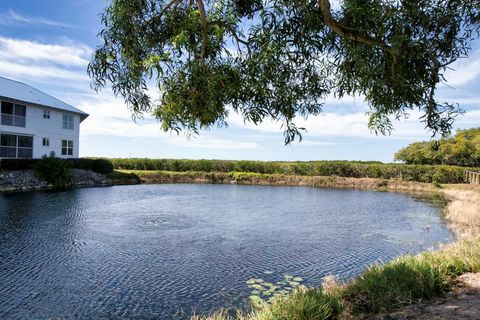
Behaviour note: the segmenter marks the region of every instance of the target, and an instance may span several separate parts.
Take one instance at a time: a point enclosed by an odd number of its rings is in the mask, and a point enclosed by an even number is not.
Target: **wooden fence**
[[[465,172],[465,180],[467,183],[474,184],[480,184],[480,172],[466,171]]]

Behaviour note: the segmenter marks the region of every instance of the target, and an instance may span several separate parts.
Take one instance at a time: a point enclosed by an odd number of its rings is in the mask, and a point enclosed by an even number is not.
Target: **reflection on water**
[[[62,192],[28,193],[0,195],[0,319],[45,319],[58,317],[62,319],[132,318],[143,319],[186,319],[192,312],[201,313],[227,306],[246,307],[252,290],[245,281],[262,278],[282,279],[286,273],[301,278],[303,284],[317,286],[325,275],[333,273],[344,279],[357,275],[364,267],[375,262],[388,260],[398,255],[432,247],[439,242],[450,241],[452,236],[439,217],[439,210],[426,201],[400,194],[363,191],[318,189],[313,188],[224,185],[141,185],[133,186],[73,190]]]

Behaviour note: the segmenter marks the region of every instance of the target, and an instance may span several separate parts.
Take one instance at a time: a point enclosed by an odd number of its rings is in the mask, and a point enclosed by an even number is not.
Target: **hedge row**
[[[115,169],[136,170],[156,170],[181,172],[192,171],[215,172],[249,172],[267,174],[301,175],[310,176],[335,176],[361,178],[398,179],[406,181],[449,183],[463,183],[465,168],[453,166],[425,165],[387,164],[376,162],[321,161],[303,162],[275,162],[253,161],[207,160],[149,159],[110,159]]]
[[[113,172],[113,165],[109,160],[105,159],[97,159],[81,158],[79,159],[70,159],[60,160],[66,162],[70,168],[75,169],[79,169],[90,170],[98,173],[107,174]],[[36,164],[42,159],[2,159],[0,162],[0,170],[25,170],[34,169]]]

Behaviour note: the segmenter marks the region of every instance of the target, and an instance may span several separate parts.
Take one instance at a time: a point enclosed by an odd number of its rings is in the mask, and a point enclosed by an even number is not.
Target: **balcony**
[[[1,123],[2,125],[20,127],[26,127],[26,118],[25,116],[21,116],[3,113],[1,113]]]

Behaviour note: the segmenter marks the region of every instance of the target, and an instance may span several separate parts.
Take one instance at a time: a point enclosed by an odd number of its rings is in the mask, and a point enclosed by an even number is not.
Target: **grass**
[[[466,185],[462,186],[456,186],[452,189],[451,187],[441,191],[444,196],[450,201],[445,211],[446,212],[445,217],[456,234],[458,238],[465,239],[473,238],[480,235],[480,185],[475,186],[473,185]]]
[[[111,173],[107,174],[107,177],[116,184],[132,184],[139,183],[141,182],[140,177],[136,174],[132,172],[127,172],[115,170]]]
[[[315,289],[311,289],[301,286],[293,291],[288,297],[281,297],[277,299],[270,304],[256,309],[255,311],[248,313],[237,312],[236,316],[231,316],[225,311],[220,311],[212,315],[204,317],[202,316],[193,316],[191,320],[231,320],[235,319],[242,320],[310,320],[317,319],[334,320],[342,313],[343,307],[338,299],[331,295],[322,291],[320,288]]]
[[[452,245],[438,251],[426,252],[417,256],[408,255],[396,259],[384,265],[378,265],[368,268],[362,275],[343,287],[341,295],[346,305],[349,305],[353,314],[364,313],[378,313],[388,311],[396,307],[417,302],[424,299],[429,299],[443,294],[449,290],[452,279],[466,272],[480,272],[480,240],[466,241]]]

